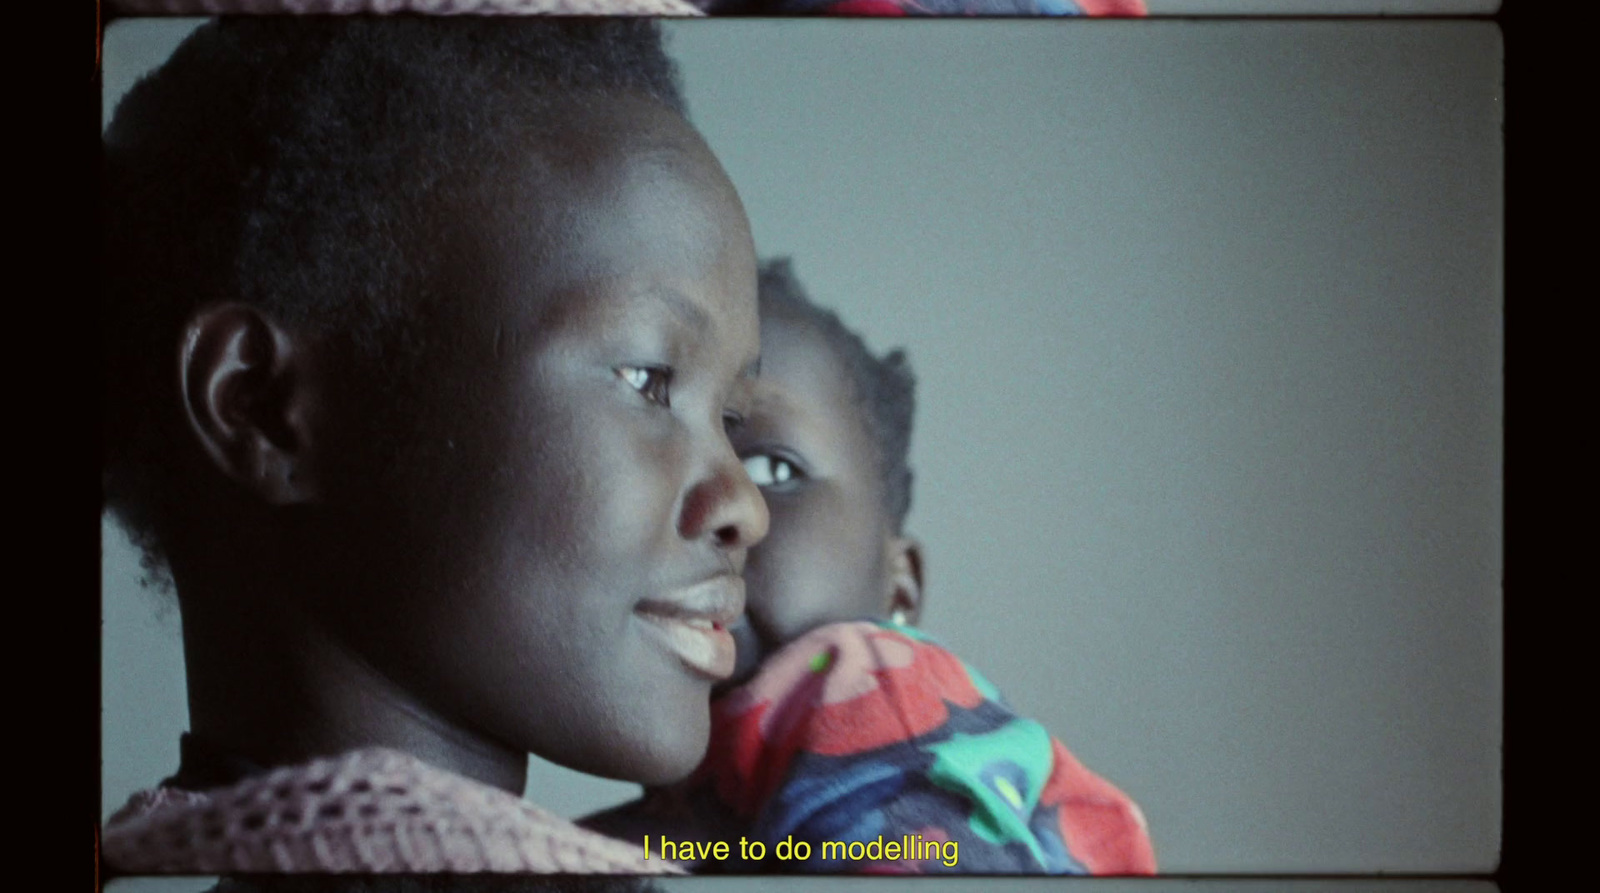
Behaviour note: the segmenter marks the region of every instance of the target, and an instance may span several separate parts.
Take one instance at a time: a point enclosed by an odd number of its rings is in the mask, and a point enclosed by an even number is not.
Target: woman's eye
[[[670,391],[669,387],[673,370],[665,368],[637,366],[620,366],[617,370],[618,376],[640,393],[648,400],[663,407],[670,407]]]
[[[780,457],[766,454],[755,454],[744,459],[744,466],[752,481],[759,487],[779,486],[801,477],[801,473],[795,464]]]

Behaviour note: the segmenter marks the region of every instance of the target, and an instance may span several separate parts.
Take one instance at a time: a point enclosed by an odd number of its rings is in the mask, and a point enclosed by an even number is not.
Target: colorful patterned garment
[[[1147,15],[1144,0],[708,0],[700,0],[702,6],[710,15],[766,15],[905,16],[1094,16],[1127,17]]]
[[[697,809],[715,808],[733,817],[722,821],[768,847],[761,864],[707,861],[699,868],[726,871],[777,870],[886,873],[955,873],[1148,874],[1155,872],[1154,855],[1142,815],[1129,797],[1084,767],[1039,724],[1014,714],[987,680],[916,629],[862,621],[824,626],[794,641],[767,661],[758,676],[714,703],[711,750],[684,792]],[[809,859],[778,860],[775,850],[782,841],[810,843]],[[825,841],[877,843],[877,848],[847,848],[844,858],[822,858]]]

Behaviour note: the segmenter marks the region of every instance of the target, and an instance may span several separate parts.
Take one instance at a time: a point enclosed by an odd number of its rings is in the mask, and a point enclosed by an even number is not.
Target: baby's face
[[[765,536],[768,512],[727,439],[728,419],[746,411],[759,352],[755,255],[743,210],[727,177],[696,134],[672,113],[641,101],[607,114],[585,111],[559,145],[497,182],[485,206],[447,210],[441,218],[442,271],[425,306],[425,358],[395,430],[375,433],[395,441],[365,498],[361,536],[391,597],[351,618],[350,631],[373,664],[457,726],[503,746],[534,752],[583,771],[652,783],[672,781],[691,770],[707,744],[711,684],[733,671],[734,645],[726,629],[744,610],[746,549]]]
[[[762,369],[751,414],[733,436],[736,449],[767,501],[771,517],[769,538],[751,552],[746,569],[747,619],[733,629],[738,645],[738,668],[727,688],[748,678],[762,659],[786,642],[821,624],[887,614],[891,599],[892,530],[882,504],[876,448],[867,431],[841,362],[810,323],[771,314],[761,317]]]

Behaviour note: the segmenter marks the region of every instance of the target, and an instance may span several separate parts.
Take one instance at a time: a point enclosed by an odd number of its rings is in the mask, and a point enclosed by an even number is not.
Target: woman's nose
[[[692,489],[686,500],[680,522],[680,535],[687,539],[710,538],[715,546],[727,551],[746,550],[762,540],[768,532],[770,520],[768,508],[760,491],[749,477],[742,464],[729,448],[711,472]]]

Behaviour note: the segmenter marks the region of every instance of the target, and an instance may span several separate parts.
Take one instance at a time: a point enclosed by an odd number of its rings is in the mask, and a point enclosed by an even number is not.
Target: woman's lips
[[[645,622],[645,628],[657,643],[689,669],[713,681],[724,679],[733,673],[737,656],[734,640],[727,627],[743,613],[744,585],[742,578],[731,575],[719,575],[701,583],[672,593],[666,597],[641,603],[634,612]]]

